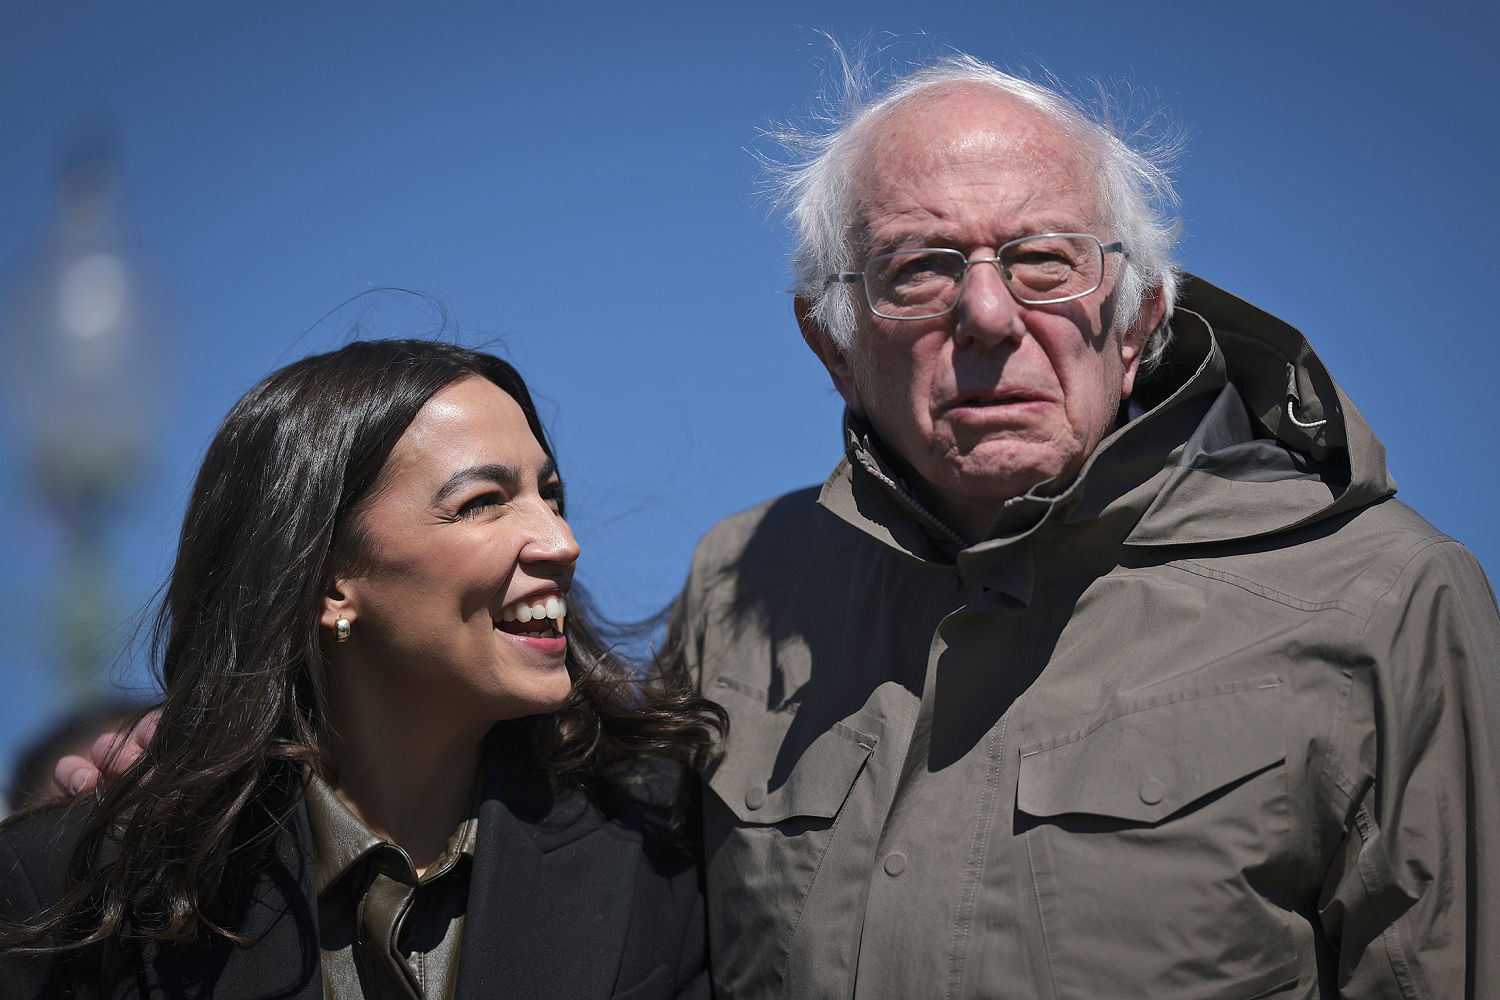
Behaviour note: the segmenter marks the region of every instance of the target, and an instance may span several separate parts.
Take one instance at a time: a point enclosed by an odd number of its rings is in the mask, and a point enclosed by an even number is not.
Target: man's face
[[[928,498],[972,538],[981,534],[1004,501],[1048,479],[1070,479],[1113,426],[1121,399],[1129,393],[1142,343],[1160,311],[1151,302],[1126,336],[1110,329],[1121,258],[1107,256],[1104,286],[1088,297],[1057,305],[1027,306],[1014,301],[993,264],[971,267],[957,308],[942,317],[918,321],[881,319],[870,314],[861,295],[856,340],[841,378],[836,357],[829,366],[846,398],[930,487]],[[991,91],[962,86],[935,89],[899,107],[872,144],[858,194],[858,210],[865,227],[864,258],[912,247],[953,247],[972,257],[994,257],[1000,244],[1026,235],[1051,232],[1082,232],[1113,240],[1102,227],[1092,167],[1077,149],[1035,112]]]

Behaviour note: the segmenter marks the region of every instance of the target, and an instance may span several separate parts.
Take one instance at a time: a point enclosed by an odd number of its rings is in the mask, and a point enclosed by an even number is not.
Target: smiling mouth
[[[550,618],[526,623],[514,622],[497,622],[495,626],[497,630],[513,635],[526,637],[555,638],[563,634]]]
[[[495,624],[496,629],[517,636],[536,638],[557,638],[563,634],[567,605],[566,598],[559,595],[554,595],[540,599],[525,599],[506,606]]]

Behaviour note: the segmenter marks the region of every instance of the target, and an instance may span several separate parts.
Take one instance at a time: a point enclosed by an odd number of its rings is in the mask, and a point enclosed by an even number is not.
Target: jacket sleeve
[[[1368,662],[1351,664],[1349,696],[1343,707],[1346,748],[1338,782],[1347,799],[1344,842],[1328,872],[1319,906],[1325,933],[1337,952],[1339,996],[1354,998],[1479,998],[1500,996],[1500,775],[1500,620],[1493,591],[1472,556],[1454,541],[1444,538],[1426,543],[1399,569],[1363,629]]]

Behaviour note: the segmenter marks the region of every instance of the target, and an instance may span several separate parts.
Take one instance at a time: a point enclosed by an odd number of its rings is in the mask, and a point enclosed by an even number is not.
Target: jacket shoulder
[[[66,803],[57,803],[10,818],[0,829],[0,923],[10,926],[35,919],[62,897],[68,864],[92,809],[87,799]],[[101,949],[91,948],[81,952],[29,954],[11,951],[0,953],[0,983],[5,983],[4,996],[16,999],[74,994],[80,983],[98,983],[97,964]]]
[[[733,580],[738,595],[776,585],[799,576],[863,542],[864,536],[819,505],[819,488],[810,487],[777,497],[720,520],[699,542],[694,555],[689,590],[711,590],[726,580]]]
[[[61,895],[67,866],[91,811],[91,805],[83,799],[69,803],[56,803],[12,817],[0,826],[0,920],[29,920]]]
[[[1196,568],[1244,589],[1302,607],[1337,607],[1366,619],[1380,603],[1422,577],[1447,576],[1464,586],[1490,590],[1476,559],[1462,544],[1440,531],[1405,503],[1391,498],[1278,535],[1227,546],[1215,546],[1186,555],[1179,565]]]

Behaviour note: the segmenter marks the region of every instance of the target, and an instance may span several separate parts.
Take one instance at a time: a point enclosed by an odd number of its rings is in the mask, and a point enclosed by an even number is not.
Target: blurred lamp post
[[[25,478],[60,531],[63,551],[52,637],[64,669],[64,693],[70,704],[88,703],[100,695],[120,616],[107,538],[117,526],[126,497],[140,477],[163,381],[159,367],[159,334],[145,296],[146,283],[128,247],[121,218],[118,177],[108,147],[97,142],[66,157],[60,172],[55,209],[0,318],[0,363],[10,428],[25,463]]]

